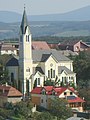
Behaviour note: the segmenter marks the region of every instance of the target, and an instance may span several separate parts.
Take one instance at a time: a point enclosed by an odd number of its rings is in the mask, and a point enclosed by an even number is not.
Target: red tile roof
[[[70,87],[69,88],[63,87],[59,87],[49,86],[46,86],[42,87],[37,87],[32,90],[31,93],[36,94],[40,94],[43,88],[44,89],[46,90],[46,94],[48,95],[52,95],[52,91],[54,90],[57,94],[56,95],[58,96],[62,94],[66,89],[68,89],[73,92],[75,93],[75,92],[74,88]]]
[[[46,50],[50,50],[50,47],[48,45],[45,41],[33,41],[32,44],[32,48],[36,50],[41,50],[39,49]]]
[[[53,87],[54,86],[44,86],[44,89],[49,92],[50,91],[52,91]]]
[[[41,94],[42,88],[43,87],[38,87],[34,88],[31,92],[31,93],[36,94]]]
[[[70,87],[66,88],[68,87],[57,87],[49,86],[45,86],[43,87],[38,87],[34,88],[31,92],[31,94],[41,94],[42,90],[45,89],[46,91],[47,96],[48,95],[52,95],[52,91],[54,91],[58,94],[54,94],[57,96],[61,95],[64,91],[68,89],[76,94],[78,93],[73,89],[75,88]],[[86,102],[84,100],[79,97],[72,96],[68,96],[66,97],[70,97],[73,99],[67,99],[69,103],[80,102]],[[74,98],[72,98],[72,97],[73,97]]]
[[[74,98],[76,99],[72,99],[68,100],[68,103],[72,103],[81,102],[86,102],[84,100],[79,97]]]
[[[4,85],[0,85],[0,96],[15,97],[16,96],[23,96],[22,93],[15,88],[11,86],[7,85],[8,86]]]

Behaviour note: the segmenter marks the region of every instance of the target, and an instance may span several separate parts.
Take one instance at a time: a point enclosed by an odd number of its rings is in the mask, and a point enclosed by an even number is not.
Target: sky
[[[0,0],[0,11],[12,11],[22,14],[24,6],[25,3],[27,14],[30,15],[34,15],[49,14],[60,13],[64,13],[77,9],[87,6],[89,6],[90,4],[90,0]]]

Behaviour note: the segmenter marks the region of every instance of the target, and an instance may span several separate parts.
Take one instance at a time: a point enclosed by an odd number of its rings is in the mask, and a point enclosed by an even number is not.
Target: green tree
[[[9,81],[8,72],[2,64],[0,64],[0,84],[5,84],[6,82],[9,83]]]
[[[65,120],[71,116],[72,116],[72,112],[70,108],[69,109],[68,104],[66,100],[64,99],[54,98],[56,99],[52,99],[51,101],[50,110],[52,114],[53,115],[57,117],[57,120],[61,120],[61,119]]]
[[[44,112],[46,111],[40,113],[36,116],[35,120],[53,120],[53,116],[48,112]]]
[[[26,102],[22,101],[18,103],[14,106],[14,111],[15,115],[21,115],[26,118],[26,119],[31,118],[32,112],[32,110],[31,110],[33,106],[30,101],[26,101],[28,102],[24,101]]]

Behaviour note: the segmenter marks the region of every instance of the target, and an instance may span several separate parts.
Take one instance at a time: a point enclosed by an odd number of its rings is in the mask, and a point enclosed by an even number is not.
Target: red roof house
[[[6,102],[10,102],[14,103],[22,101],[21,100],[23,95],[22,94],[22,93],[15,88],[11,86],[7,85],[0,85],[0,106],[1,106]]]
[[[78,96],[77,92],[74,88],[70,87],[57,87],[49,86],[46,86],[42,87],[37,87],[31,91],[31,98],[33,103],[37,105],[39,105],[43,107],[48,108],[49,104],[49,100],[55,97],[54,96],[56,96],[56,97],[66,99],[68,101],[68,105],[73,109],[75,109],[80,112],[84,111],[83,110],[83,105],[82,105],[85,101],[79,97]]]

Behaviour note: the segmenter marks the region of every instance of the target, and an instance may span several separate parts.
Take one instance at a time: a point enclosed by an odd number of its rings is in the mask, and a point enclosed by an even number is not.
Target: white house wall
[[[70,90],[68,89],[64,91],[59,97],[60,98],[65,98],[67,96],[73,96],[77,97],[77,95],[73,92]],[[68,95],[64,95],[64,92],[68,93],[66,94]],[[70,92],[72,92],[72,95],[70,95]]]
[[[43,88],[44,84],[44,76],[40,75],[38,72],[34,75],[34,79],[33,84],[35,82],[36,78],[40,78],[40,85],[37,85],[37,87],[41,87],[42,86]]]

